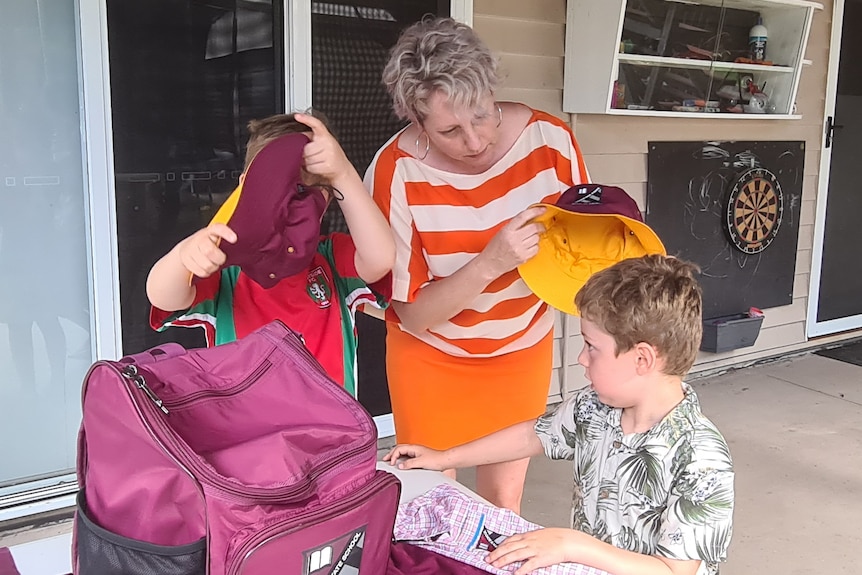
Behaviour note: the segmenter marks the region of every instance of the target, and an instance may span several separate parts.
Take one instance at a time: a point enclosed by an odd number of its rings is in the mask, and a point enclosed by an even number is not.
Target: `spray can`
[[[749,32],[749,41],[750,57],[753,61],[760,62],[764,61],[766,57],[766,48],[768,36],[767,28],[763,24],[762,17],[759,16],[756,25],[751,28]]]

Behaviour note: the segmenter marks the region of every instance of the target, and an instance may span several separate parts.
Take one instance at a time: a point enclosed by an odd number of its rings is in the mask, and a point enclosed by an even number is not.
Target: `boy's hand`
[[[400,469],[425,469],[441,471],[452,467],[446,464],[446,452],[436,450],[420,445],[405,445],[396,445],[383,459],[392,465],[396,465]],[[403,462],[398,461],[402,458],[406,458]]]
[[[510,536],[486,557],[486,561],[498,569],[502,569],[509,564],[517,562],[524,562],[515,572],[515,575],[526,575],[538,569],[565,562],[573,561],[572,557],[576,552],[571,550],[578,545],[579,538],[586,535],[581,532],[571,529],[559,528],[547,528]]]
[[[237,240],[237,234],[226,225],[221,223],[213,223],[181,241],[177,246],[180,262],[189,272],[201,278],[208,277],[220,268],[226,261],[226,255],[218,246],[218,241],[223,240],[234,244]]]
[[[294,115],[296,120],[309,127],[311,131],[310,142],[304,147],[303,158],[305,170],[310,173],[325,178],[332,186],[339,176],[343,175],[353,168],[340,145],[320,120],[310,115],[298,113]]]

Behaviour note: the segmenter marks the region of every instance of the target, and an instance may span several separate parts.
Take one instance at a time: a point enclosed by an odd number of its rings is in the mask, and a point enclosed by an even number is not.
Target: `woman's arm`
[[[529,222],[544,212],[544,207],[532,207],[518,214],[499,231],[479,254],[451,276],[430,282],[419,290],[413,302],[409,303],[393,301],[392,305],[402,324],[410,331],[417,333],[425,331],[448,320],[462,311],[481,294],[490,283],[532,257],[538,252],[539,234],[545,230],[542,224]]]

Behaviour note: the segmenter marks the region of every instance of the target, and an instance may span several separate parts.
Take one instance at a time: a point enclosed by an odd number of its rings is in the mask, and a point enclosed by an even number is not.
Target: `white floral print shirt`
[[[701,412],[696,395],[690,386],[683,384],[685,397],[666,417],[647,432],[624,435],[620,423],[622,410],[604,405],[589,387],[585,387],[538,419],[535,429],[549,458],[574,460],[574,479],[572,527],[622,549],[679,560],[703,560],[696,575],[714,575],[718,573],[718,563],[724,560],[731,537],[734,496],[732,460],[726,442],[715,426]]]

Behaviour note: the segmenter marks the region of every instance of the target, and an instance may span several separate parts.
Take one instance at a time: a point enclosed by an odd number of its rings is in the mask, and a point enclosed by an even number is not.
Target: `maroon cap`
[[[591,183],[572,186],[560,196],[555,204],[556,207],[573,213],[590,214],[620,215],[638,221],[643,222],[641,213],[635,201],[622,188]]]
[[[294,133],[279,138],[269,143],[258,153],[245,173],[245,178],[219,210],[211,222],[226,223],[237,235],[236,243],[221,242],[220,247],[227,257],[226,265],[238,265],[246,275],[265,288],[270,288],[283,279],[306,270],[318,247],[321,218],[326,208],[326,199],[319,189],[301,183],[302,151],[309,140],[304,134]]]
[[[655,232],[644,223],[636,202],[622,188],[597,184],[578,184],[566,190],[554,204],[537,204],[545,207],[545,212],[533,220],[544,225],[545,230],[540,234],[538,254],[517,267],[522,279],[539,298],[565,313],[576,314],[573,298],[591,275],[624,259],[658,253],[665,254],[665,248]]]

